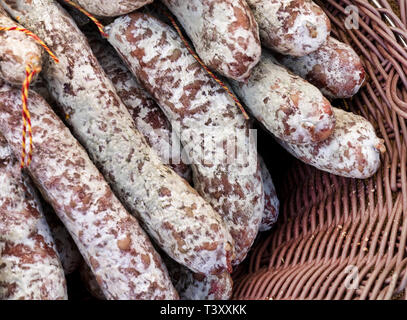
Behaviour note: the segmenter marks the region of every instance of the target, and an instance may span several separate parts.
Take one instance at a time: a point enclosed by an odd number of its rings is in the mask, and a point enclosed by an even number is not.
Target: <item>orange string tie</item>
[[[234,101],[239,108],[243,114],[245,119],[249,120],[250,118],[239,100],[236,96],[228,87],[228,86],[221,81],[205,64],[192,48],[187,40],[184,36],[180,28],[173,17],[164,9],[160,8],[161,11],[166,15],[177,32],[190,53],[195,59],[213,79],[225,90]]]
[[[22,101],[23,109],[22,107],[23,126],[22,153],[21,164],[21,168],[24,168],[25,164],[26,154],[26,136],[27,128],[28,126],[29,142],[29,150],[28,155],[27,166],[29,166],[32,160],[33,146],[32,132],[31,117],[30,113],[28,109],[28,92],[31,82],[33,78],[39,71],[34,69],[30,66],[26,66],[26,76],[22,88]]]
[[[56,63],[59,63],[59,60],[54,54],[42,40],[36,35],[29,30],[28,29],[16,26],[14,27],[0,27],[0,31],[17,31],[22,32],[28,36],[32,38],[40,45],[44,48],[44,49],[51,57]]]
[[[31,65],[27,65],[25,72],[25,78],[23,83],[21,95],[22,99],[22,114],[23,122],[22,143],[22,147],[21,168],[22,170],[25,166],[29,166],[32,160],[33,154],[33,138],[32,131],[31,116],[28,107],[28,98],[29,88],[33,78],[40,70],[35,68]],[[16,26],[14,27],[0,27],[0,31],[17,31],[22,32],[28,36],[32,38],[40,45],[44,48],[44,49],[51,57],[56,63],[59,63],[59,59],[55,55],[41,39],[36,35],[27,29],[20,27]],[[28,130],[29,142],[29,147],[27,165],[25,162],[27,156],[26,151],[26,138],[27,132]]]
[[[105,33],[104,28],[104,27],[100,21],[94,17],[94,16],[85,10],[77,4],[72,1],[68,0],[64,0],[65,2],[78,10],[86,16],[96,25],[99,30],[99,31],[103,37],[108,38],[108,35]]]

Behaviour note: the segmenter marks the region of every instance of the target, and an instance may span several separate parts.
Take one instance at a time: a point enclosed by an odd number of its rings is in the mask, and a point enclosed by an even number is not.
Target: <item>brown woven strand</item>
[[[341,107],[361,115],[371,121],[378,133],[385,141],[387,152],[382,159],[382,167],[374,177],[365,181],[338,177],[319,171],[296,160],[286,173],[283,180],[279,181],[281,206],[280,220],[271,232],[259,236],[248,258],[233,275],[235,280],[234,299],[407,299],[407,173],[406,169],[407,153],[407,50],[402,39],[407,40],[407,5],[405,0],[394,1],[378,0],[379,8],[370,0],[327,0],[320,3],[332,21],[333,27],[332,35],[354,47],[361,57],[368,75],[368,81],[359,94],[351,100],[339,102]],[[351,4],[359,8],[359,30],[348,30],[345,26],[345,8]],[[357,271],[357,286],[349,286],[352,269]],[[387,23],[386,16],[394,22],[394,28]]]

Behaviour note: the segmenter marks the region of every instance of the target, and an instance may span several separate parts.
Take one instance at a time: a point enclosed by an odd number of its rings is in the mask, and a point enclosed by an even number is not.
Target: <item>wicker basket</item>
[[[341,107],[364,116],[374,125],[378,133],[385,141],[387,152],[382,159],[382,167],[375,177],[367,180],[345,179],[319,171],[296,160],[276,178],[280,193],[281,209],[280,220],[273,230],[266,234],[260,235],[248,258],[234,274],[235,286],[233,299],[407,299],[407,123],[407,1],[365,0],[328,0],[320,3],[333,22],[333,36],[353,46],[362,57],[368,76],[368,82],[357,96],[349,101],[336,101]],[[344,22],[349,16],[345,8],[352,5],[359,10],[359,29],[347,29]],[[273,168],[273,159],[269,157],[269,165]]]

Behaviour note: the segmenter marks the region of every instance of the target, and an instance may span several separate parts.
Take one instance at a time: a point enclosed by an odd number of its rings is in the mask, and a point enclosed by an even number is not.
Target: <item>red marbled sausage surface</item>
[[[146,235],[139,225],[136,219],[127,212],[89,158],[86,152],[42,98],[34,92],[30,92],[29,104],[32,118],[34,143],[34,156],[28,171],[47,202],[51,205],[69,231],[84,258],[94,273],[107,299],[176,299],[178,296],[170,281],[165,267]],[[0,93],[0,132],[4,134],[14,154],[19,158],[21,151],[21,106],[20,91],[16,88]]]
[[[291,73],[284,67],[279,64],[270,52],[264,51],[260,63],[253,69],[253,73],[247,83],[243,83],[232,81],[232,87],[236,93],[259,122],[269,131],[280,139],[287,142],[295,144],[303,144],[322,141],[330,136],[335,126],[335,119],[330,103],[317,88],[298,76]]]
[[[85,37],[68,14],[58,4],[51,0],[4,0],[10,4],[9,12],[20,17],[20,22],[38,33],[60,59],[60,64],[55,64],[51,59],[47,60],[43,75],[52,96],[58,102],[58,106],[75,136],[85,148],[114,191],[132,214],[138,218],[147,232],[170,257],[194,271],[207,274],[220,273],[230,268],[233,251],[233,240],[219,215],[188,183],[162,162],[157,153],[149,146],[144,137],[137,129],[132,117],[94,55]]]
[[[333,108],[337,120],[335,129],[332,135],[327,139],[319,143],[300,145],[291,144],[278,140],[283,147],[294,156],[306,163],[326,172],[345,177],[364,179],[371,177],[376,173],[380,165],[380,154],[385,152],[385,147],[382,139],[378,138],[372,125],[364,118],[360,116],[337,108]]]
[[[42,67],[42,56],[43,52],[40,46],[30,37],[19,31],[0,31],[0,78],[2,78],[9,83],[18,85],[22,84],[25,78],[25,73],[27,65],[31,65],[34,68],[40,71]],[[15,21],[11,19],[0,4],[0,27],[22,27],[15,22]]]
[[[187,1],[183,0],[161,0],[177,18],[193,43],[198,54],[207,66],[225,76],[240,81],[244,81],[250,76],[251,70],[258,62],[261,54],[261,48],[258,27],[253,14],[244,0],[191,0]]]
[[[261,232],[267,231],[271,229],[277,221],[279,214],[280,203],[279,202],[274,184],[270,173],[262,157],[259,157],[264,187],[265,201],[265,208],[260,228]]]
[[[96,1],[92,0],[73,0],[78,4],[84,9],[93,15],[106,17],[117,16],[125,14],[136,10],[145,5],[153,2],[153,0],[100,0]]]
[[[221,214],[235,241],[236,255],[235,264],[243,260],[257,235],[264,208],[263,195],[263,187],[257,159],[257,151],[254,138],[251,134],[249,124],[228,94],[206,73],[190,54],[173,29],[152,16],[141,13],[134,13],[118,18],[105,29],[109,35],[109,41],[117,50],[143,86],[157,102],[171,123],[172,127],[180,138],[189,158],[193,171],[194,185],[200,194]]]
[[[172,169],[190,183],[192,181],[191,170],[190,166],[182,161],[182,147],[180,144],[179,139],[172,130],[171,125],[165,115],[156,103],[141,86],[125,65],[111,46],[98,37],[94,35],[88,35],[88,40],[93,51],[96,57],[116,89],[119,96],[131,114],[138,130],[142,133],[151,147],[157,152],[164,163],[169,165]]]
[[[331,98],[349,98],[355,95],[364,83],[366,76],[364,68],[360,59],[356,52],[348,45],[330,37],[326,43],[316,51],[306,56],[301,57],[281,56],[277,56],[278,61],[292,71],[305,79],[319,88],[324,95]]]
[[[330,20],[320,7],[310,0],[246,0],[252,11],[258,23],[260,31],[260,36],[263,46],[267,47],[283,54],[295,56],[303,56],[315,51],[326,42],[331,30]]]
[[[0,300],[67,300],[67,292],[66,283],[62,266],[59,260],[55,244],[43,213],[38,197],[29,177],[21,171],[20,164],[13,155],[4,137],[0,133]]]

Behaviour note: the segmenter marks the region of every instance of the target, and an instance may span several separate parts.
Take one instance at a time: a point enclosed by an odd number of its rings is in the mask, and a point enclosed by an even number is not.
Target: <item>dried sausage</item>
[[[318,89],[298,76],[291,73],[285,68],[281,66],[269,52],[263,52],[262,58],[260,62],[254,69],[251,77],[246,84],[234,81],[231,82],[234,90],[250,111],[264,127],[281,140],[295,144],[302,144],[321,141],[330,136],[335,126],[335,118],[331,108],[331,104],[321,93]]]
[[[42,56],[43,52],[40,46],[30,37],[19,31],[0,31],[0,78],[2,78],[9,83],[18,85],[22,84],[25,78],[26,67],[30,65],[32,69],[41,70],[42,66]],[[11,19],[0,5],[0,27],[21,27],[15,21]]]
[[[331,30],[331,25],[329,19],[322,9],[310,0],[247,0],[247,2],[253,12],[259,26],[261,42],[264,46],[286,55],[299,56],[304,56],[316,50],[326,42]]]
[[[29,101],[33,127],[33,139],[35,154],[28,170],[34,182],[41,192],[45,200],[50,204],[69,231],[85,260],[91,267],[107,299],[176,299],[178,296],[170,281],[167,271],[159,256],[135,218],[128,213],[116,197],[83,148],[74,138],[68,129],[39,95],[31,91]],[[21,151],[20,140],[22,119],[20,113],[21,104],[20,91],[15,88],[0,93],[0,131],[5,137],[15,156],[19,158]]]
[[[66,282],[62,266],[59,260],[54,241],[46,221],[36,192],[32,185],[29,177],[21,171],[19,162],[14,158],[4,137],[0,133],[0,300],[63,300],[67,299],[67,293]]]
[[[246,80],[250,75],[250,71],[259,61],[261,50],[258,27],[253,15],[247,4],[244,0],[225,0],[221,1],[215,0],[191,0],[187,1],[181,0],[163,0],[163,2],[177,18],[193,43],[198,54],[205,64],[213,70],[227,77],[240,81]]]
[[[380,165],[380,154],[385,151],[383,140],[378,138],[373,127],[367,120],[360,116],[335,108],[333,108],[337,120],[336,127],[333,134],[327,139],[319,143],[304,145],[294,145],[279,141],[282,146],[294,156],[306,163],[311,165],[321,170],[337,175],[352,178],[366,179],[372,176],[378,169]]]
[[[353,49],[348,45],[330,37],[326,43],[316,51],[306,56],[300,57],[280,56],[276,56],[279,62],[296,74],[302,77],[320,89],[325,96],[332,98],[349,98],[355,95],[364,83],[366,76],[365,70],[359,57]]]
[[[264,208],[264,197],[255,141],[249,125],[233,100],[202,68],[190,54],[174,30],[154,17],[141,13],[134,13],[118,18],[105,29],[109,36],[109,41],[116,49],[143,86],[156,101],[170,121],[173,129],[180,138],[193,169],[194,186],[203,197],[221,214],[235,241],[236,253],[235,265],[243,260],[257,235]]]
[[[163,164],[155,151],[150,148],[142,134],[137,130],[130,114],[92,52],[85,37],[68,14],[56,2],[49,0],[10,0],[13,4],[10,11],[20,15],[21,23],[29,27],[41,36],[60,59],[60,63],[56,64],[48,58],[43,75],[51,94],[58,103],[59,108],[76,137],[87,150],[93,160],[113,189],[132,214],[138,218],[147,232],[170,257],[194,271],[207,274],[220,273],[231,268],[230,264],[233,257],[233,241],[220,216],[188,183],[168,167]]]

